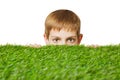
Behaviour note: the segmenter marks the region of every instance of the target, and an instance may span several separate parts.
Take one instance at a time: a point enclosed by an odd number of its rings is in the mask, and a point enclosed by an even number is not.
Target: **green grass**
[[[101,46],[96,48],[88,47],[82,46],[84,45],[78,46],[44,46],[40,48],[34,48],[22,46],[14,45],[1,45],[0,48],[0,80],[119,80],[120,78],[120,45],[115,45]]]

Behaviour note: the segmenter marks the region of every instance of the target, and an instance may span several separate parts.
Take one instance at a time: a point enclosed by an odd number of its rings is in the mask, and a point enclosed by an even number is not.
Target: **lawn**
[[[119,80],[120,78],[120,45],[112,45],[102,46],[95,48],[91,47],[87,47],[83,45],[77,46],[64,46],[66,45],[60,46],[43,46],[39,48],[35,48],[17,45],[1,45],[0,48],[0,80]]]

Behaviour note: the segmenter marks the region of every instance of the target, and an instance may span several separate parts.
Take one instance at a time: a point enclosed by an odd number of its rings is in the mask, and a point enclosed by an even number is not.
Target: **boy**
[[[83,35],[81,34],[80,33],[80,27],[81,23],[80,22],[80,18],[73,12],[69,10],[62,9],[54,11],[48,15],[45,21],[45,29],[44,38],[47,45],[79,45],[82,39]]]

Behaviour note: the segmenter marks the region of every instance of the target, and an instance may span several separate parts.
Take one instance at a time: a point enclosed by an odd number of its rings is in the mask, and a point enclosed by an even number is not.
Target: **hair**
[[[81,22],[79,17],[72,11],[64,9],[59,9],[61,10],[57,10],[50,13],[47,17],[45,21],[45,33],[47,37],[48,38],[49,38],[49,34],[52,29],[55,30],[61,31],[59,30],[63,29],[67,31],[76,31],[76,34],[79,35],[80,33],[80,26]]]

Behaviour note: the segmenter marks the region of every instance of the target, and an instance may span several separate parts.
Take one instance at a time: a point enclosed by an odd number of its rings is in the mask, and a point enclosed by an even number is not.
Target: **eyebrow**
[[[56,36],[50,36],[56,39],[62,39],[60,37]]]
[[[71,37],[67,37],[69,38],[78,37],[76,36],[69,36]]]

